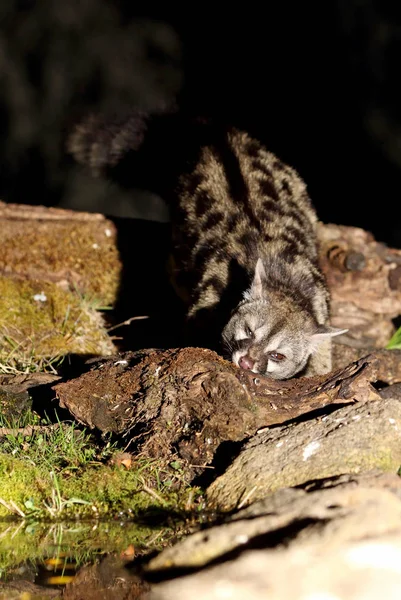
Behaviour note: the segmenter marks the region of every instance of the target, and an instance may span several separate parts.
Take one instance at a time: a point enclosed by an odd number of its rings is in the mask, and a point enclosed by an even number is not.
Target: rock
[[[154,585],[150,594],[146,596],[146,600],[193,600],[222,600],[228,598],[232,600],[312,600],[376,600],[381,597],[390,600],[398,600],[400,596],[401,582],[401,529],[397,534],[389,536],[378,536],[352,543],[346,543],[336,548],[305,548],[301,547],[285,549],[279,551],[269,550],[247,551],[238,558],[195,574]]]
[[[297,545],[310,546],[338,547],[345,543],[361,540],[368,536],[381,535],[401,529],[401,480],[397,475],[372,472],[365,475],[344,475],[316,483],[304,489],[290,488],[283,489],[237,512],[222,524],[195,533],[162,552],[150,561],[147,568],[148,572],[197,568],[213,561],[222,560],[249,548],[266,548]]]
[[[1,228],[0,269],[1,275],[19,281],[29,281],[39,283],[52,283],[63,289],[78,290],[82,294],[94,298],[103,306],[114,303],[118,293],[122,267],[117,246],[117,230],[113,222],[102,215],[40,206],[30,206],[0,202],[0,224]]]
[[[391,385],[383,387],[383,388],[379,390],[379,392],[380,396],[384,399],[390,398],[394,399],[401,400],[401,383],[396,383]]]
[[[401,479],[393,474],[381,474],[377,472],[361,475],[344,475],[308,485],[303,489],[283,489],[236,513],[221,524],[191,535],[174,546],[163,551],[148,563],[146,578],[154,582],[146,600],[171,600],[176,599],[221,600],[226,597],[232,600],[300,600],[316,598],[327,600],[375,600],[380,597],[398,600],[401,581]]]
[[[280,488],[296,486],[311,481],[345,473],[358,473],[377,468],[382,470],[396,473],[401,463],[401,404],[396,400],[389,399],[348,406],[335,411],[328,415],[305,421],[267,429],[261,431],[247,442],[238,456],[225,473],[215,480],[206,492],[210,503],[219,509],[230,510],[261,498]]]
[[[118,293],[122,267],[117,246],[117,231],[113,222],[98,214],[90,214],[38,206],[34,207],[0,203],[0,223],[1,235],[0,258],[0,295],[2,300],[0,314],[0,361],[10,368],[4,372],[30,371],[43,369],[51,362],[67,354],[100,355],[109,355],[115,352],[115,346],[106,331],[102,314],[96,309],[115,303]]]
[[[67,354],[96,355],[109,355],[115,352],[115,346],[106,331],[103,316],[96,308],[96,303],[91,298],[61,287],[56,283],[41,281],[29,281],[0,276],[0,296],[2,300],[0,307],[0,360],[5,366],[5,373],[17,373],[43,369]]]

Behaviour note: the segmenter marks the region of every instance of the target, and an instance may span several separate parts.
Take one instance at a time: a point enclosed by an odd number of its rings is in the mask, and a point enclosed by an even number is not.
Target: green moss
[[[7,503],[12,502],[16,503],[22,510],[25,508],[25,502],[29,500],[38,505],[42,501],[43,493],[46,493],[49,488],[47,475],[34,468],[27,462],[15,459],[11,456],[5,455],[0,455],[0,478],[1,482],[0,489],[0,498]],[[10,516],[10,511],[2,505],[0,507],[0,517]]]
[[[100,443],[95,440],[92,434],[72,423],[51,423],[28,410],[22,416],[11,420],[0,416],[0,427],[9,429],[2,438],[0,458],[0,518],[12,514],[33,518],[46,519],[116,516],[124,515],[128,517],[144,515],[150,510],[182,512],[193,509],[200,490],[187,486],[177,460],[171,466],[163,465],[160,461],[137,457],[128,468],[122,464],[118,465],[118,449],[108,441]]]
[[[113,517],[124,515],[125,517],[144,516],[148,512],[173,510],[175,514],[188,508],[188,501],[199,494],[199,490],[190,488],[183,483],[179,485],[179,475],[166,480],[162,485],[160,481],[160,465],[143,460],[139,460],[130,468],[98,464],[89,465],[81,469],[66,468],[57,472],[42,464],[35,464],[29,460],[18,459],[10,455],[0,454],[0,518],[8,516],[13,513],[22,516],[43,519],[86,518],[91,517],[102,518],[106,516]]]
[[[67,514],[93,516],[104,514],[117,514],[122,511],[132,514],[145,510],[152,505],[168,506],[180,502],[178,494],[170,491],[180,483],[180,472],[173,468],[163,470],[158,460],[138,459],[129,470],[123,465],[117,466],[116,446],[108,442],[98,443],[90,432],[80,428],[74,423],[59,422],[53,425],[46,419],[42,419],[33,411],[27,410],[17,418],[8,419],[0,415],[0,427],[9,430],[2,438],[0,460],[0,511],[0,517],[15,511],[21,514],[52,518]]]
[[[105,219],[94,221],[73,219],[49,220],[38,220],[34,225],[28,220],[22,220],[8,221],[5,225],[0,250],[0,269],[12,269],[12,273],[24,279],[47,281],[77,282],[81,293],[89,294],[98,298],[102,305],[114,304],[118,292],[121,267],[116,241],[116,232],[112,223]]]
[[[100,554],[123,550],[130,544],[134,545],[136,552],[162,548],[202,518],[199,490],[182,484],[172,469],[171,478],[159,483],[166,473],[156,461],[138,459],[130,469],[102,464],[93,464],[74,469],[68,468],[50,472],[44,464],[36,464],[29,456],[29,450],[25,459],[18,459],[10,455],[0,454],[0,579],[8,576],[12,570],[25,561],[38,561],[50,556],[68,556],[68,560],[77,563],[88,562]],[[19,523],[16,527],[10,519],[13,514],[18,515]]]
[[[50,283],[21,281],[0,277],[0,296],[2,300],[0,304],[0,371],[9,372],[13,370],[34,371],[42,369],[67,353],[108,355],[115,349],[103,326],[102,318],[94,303],[74,292],[62,289],[56,285]]]

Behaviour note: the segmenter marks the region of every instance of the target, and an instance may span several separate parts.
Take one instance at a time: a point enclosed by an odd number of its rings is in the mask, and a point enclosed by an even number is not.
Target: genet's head
[[[291,298],[268,289],[266,274],[261,258],[256,265],[252,286],[244,295],[244,299],[234,311],[222,334],[223,342],[230,353],[232,361],[237,365],[254,372],[270,376],[275,379],[289,379],[304,369],[311,354],[317,350],[323,341],[347,331],[323,325],[318,325],[312,315],[298,306]]]

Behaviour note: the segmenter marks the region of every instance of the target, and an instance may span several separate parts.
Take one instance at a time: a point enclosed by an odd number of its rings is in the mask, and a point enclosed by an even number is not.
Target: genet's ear
[[[312,334],[311,339],[312,343],[315,348],[319,346],[320,343],[329,338],[343,334],[349,331],[348,329],[341,329],[333,327],[326,325],[320,325],[314,333]]]
[[[256,264],[254,276],[251,287],[249,291],[249,297],[256,300],[263,298],[263,285],[266,280],[266,274],[264,266],[262,261],[259,257]]]

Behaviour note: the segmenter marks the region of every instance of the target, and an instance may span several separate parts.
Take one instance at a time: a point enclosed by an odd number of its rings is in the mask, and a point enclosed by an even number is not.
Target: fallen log
[[[112,432],[123,436],[143,454],[168,461],[175,457],[183,460],[187,468],[197,471],[210,464],[218,447],[224,442],[241,441],[251,436],[259,429],[284,422],[331,405],[380,400],[380,393],[374,384],[384,387],[401,381],[401,350],[376,351],[351,363],[346,367],[323,376],[278,381],[240,369],[208,349],[185,348],[162,351],[152,350],[122,354],[115,357],[94,362],[91,369],[75,379],[54,385],[53,389],[63,408],[67,408],[79,422],[103,432]]]

